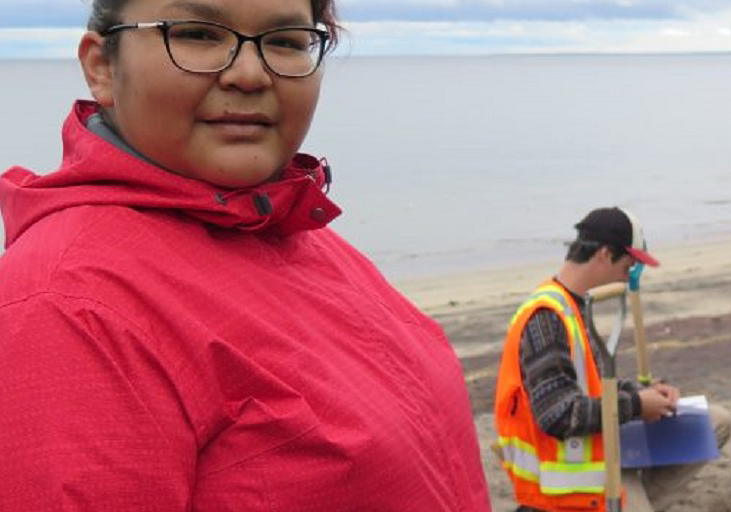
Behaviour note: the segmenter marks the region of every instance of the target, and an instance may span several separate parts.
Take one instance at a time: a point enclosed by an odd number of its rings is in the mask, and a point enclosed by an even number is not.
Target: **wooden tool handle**
[[[639,291],[630,291],[629,294],[633,320],[637,360],[638,379],[643,384],[648,386],[651,382],[651,377],[647,355],[647,344],[644,325],[642,306]]]
[[[617,380],[612,378],[610,379],[602,379],[602,397],[601,401],[602,417],[602,431],[606,472],[606,479],[605,490],[607,502],[607,511],[620,510],[621,506],[621,476],[619,434],[618,401]]]
[[[626,282],[615,282],[593,288],[588,291],[588,293],[594,301],[601,301],[613,298],[624,294],[627,288]]]

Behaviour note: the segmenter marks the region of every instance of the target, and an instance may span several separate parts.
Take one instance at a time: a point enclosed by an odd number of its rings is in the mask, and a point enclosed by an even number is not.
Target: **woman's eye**
[[[171,38],[191,41],[212,41],[217,42],[223,39],[221,32],[205,27],[195,27],[186,26],[182,27],[175,27],[169,31],[169,35]]]
[[[280,49],[286,49],[296,51],[309,52],[314,44],[313,38],[310,32],[297,29],[285,30],[270,34],[263,39],[264,46]]]
[[[300,40],[296,40],[291,38],[286,38],[281,37],[277,38],[267,39],[266,44],[268,45],[298,50],[304,50],[307,45]]]

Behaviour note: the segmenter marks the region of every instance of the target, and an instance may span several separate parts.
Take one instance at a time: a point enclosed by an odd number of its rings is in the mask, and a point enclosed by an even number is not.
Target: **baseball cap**
[[[646,251],[646,243],[641,225],[634,215],[625,209],[617,207],[610,207],[606,208],[599,208],[592,211],[574,227],[579,231],[579,238],[616,246],[624,249],[639,262],[652,266],[659,266],[659,261]]]

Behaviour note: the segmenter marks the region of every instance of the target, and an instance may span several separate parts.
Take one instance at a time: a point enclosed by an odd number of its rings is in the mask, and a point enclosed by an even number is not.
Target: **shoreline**
[[[475,414],[487,412],[492,408],[492,394],[503,340],[509,320],[517,307],[536,285],[556,271],[562,262],[558,261],[519,266],[487,268],[476,272],[404,281],[395,285],[422,310],[436,320],[444,329],[462,363]],[[693,340],[724,338],[731,343],[731,271],[731,235],[674,246],[661,247],[653,251],[661,263],[661,267],[644,269],[640,289],[644,321],[650,351],[651,365],[655,356],[665,360],[665,352],[672,353]],[[610,329],[615,317],[616,305],[597,306],[597,326],[602,335]],[[621,353],[633,352],[632,320],[628,311],[619,347]],[[632,373],[635,364],[631,361],[623,365],[618,361],[619,372]],[[673,370],[676,382],[686,381],[681,368]],[[659,351],[660,346],[673,349]]]
[[[545,278],[552,275],[562,263],[560,259],[545,261],[538,260],[516,264],[498,264],[464,272],[441,273],[422,277],[399,279],[393,279],[394,286],[428,314],[439,315],[457,311],[467,312],[512,301],[519,301]],[[720,273],[731,273],[731,234],[718,234],[697,239],[660,246],[650,251],[662,262],[658,268],[645,268],[641,283],[643,291],[671,285],[672,281],[713,276]],[[727,305],[731,307],[731,299]]]

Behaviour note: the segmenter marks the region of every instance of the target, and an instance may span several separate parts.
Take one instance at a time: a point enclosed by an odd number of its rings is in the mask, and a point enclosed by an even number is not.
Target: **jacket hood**
[[[252,232],[272,231],[284,235],[323,227],[340,214],[341,210],[327,198],[322,188],[329,184],[329,170],[324,162],[307,154],[297,154],[285,168],[280,180],[242,189],[229,189],[177,175],[137,158],[86,129],[86,120],[99,109],[95,102],[81,100],[76,102],[62,129],[63,159],[59,169],[49,174],[40,176],[22,167],[12,167],[0,177],[0,206],[5,226],[7,248],[32,225],[50,214],[71,207],[86,205],[110,205],[149,209],[176,210],[197,218],[203,222],[227,228]]]

